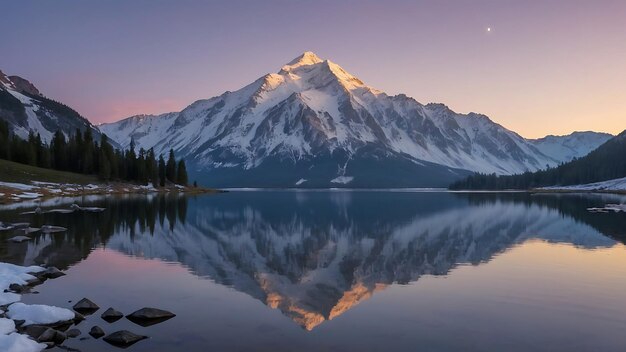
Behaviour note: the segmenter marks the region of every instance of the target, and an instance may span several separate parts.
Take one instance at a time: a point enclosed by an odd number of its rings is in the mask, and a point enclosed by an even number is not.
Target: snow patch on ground
[[[7,352],[38,352],[45,349],[47,346],[30,339],[26,335],[22,335],[17,333],[12,333],[7,335],[0,335],[0,351]]]
[[[339,176],[329,181],[332,183],[343,184],[347,184],[353,181],[354,177],[350,176]]]
[[[0,318],[0,351],[7,352],[39,352],[48,346],[36,342],[25,335],[15,333],[15,325],[13,319],[24,319],[21,317],[26,317],[30,324],[39,322],[46,323],[51,323],[63,320],[73,319],[74,315],[72,311],[65,309],[56,307],[36,306],[28,306],[22,303],[12,303],[20,301],[21,295],[10,292],[3,292],[12,284],[25,285],[27,280],[36,278],[29,274],[45,270],[44,268],[37,266],[24,267],[7,263],[0,263],[0,305],[5,305],[11,303],[8,310],[7,316],[12,319]]]
[[[25,267],[7,263],[0,263],[0,291],[4,291],[4,290],[9,288],[9,285],[14,283],[22,285],[26,284],[26,280],[34,279],[35,277],[29,273],[39,272],[45,270],[44,268],[37,266],[33,266]]]
[[[617,212],[626,212],[626,204],[607,204],[603,207],[599,208],[599,207],[588,208],[586,209],[590,212],[600,213]]]
[[[24,325],[41,324],[51,324],[63,321],[66,321],[74,319],[75,315],[73,311],[65,308],[43,305],[28,305],[19,302],[13,304],[8,307],[7,316],[12,319],[17,320],[23,320],[25,321]]]
[[[34,199],[43,196],[43,194],[42,193],[30,192],[24,192],[21,194],[19,194],[15,196],[15,197],[23,199]]]
[[[576,190],[585,191],[626,191],[626,177],[623,178],[615,179],[599,182],[586,184],[563,186],[559,186],[545,187],[540,189],[549,190],[567,190],[578,191]]]
[[[0,305],[6,305],[11,303],[18,302],[21,298],[22,297],[18,294],[10,292],[4,292],[0,293]]]
[[[12,319],[0,318],[0,333],[1,335],[5,335],[11,333],[15,331],[15,324]]]
[[[35,189],[36,187],[31,185],[27,185],[22,183],[2,182],[0,182],[0,187],[4,187],[22,190],[24,190],[26,191]]]

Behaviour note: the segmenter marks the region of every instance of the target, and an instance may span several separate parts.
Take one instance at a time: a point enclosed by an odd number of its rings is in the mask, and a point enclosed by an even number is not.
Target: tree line
[[[166,161],[162,155],[156,156],[152,148],[146,151],[142,147],[137,153],[133,141],[128,150],[122,150],[113,148],[107,136],[102,134],[100,142],[94,139],[92,131],[88,128],[83,131],[77,129],[75,133],[68,138],[59,130],[54,134],[49,145],[43,142],[39,134],[35,134],[31,131],[27,139],[23,139],[11,133],[7,121],[0,121],[0,159],[3,159],[34,166],[97,176],[104,181],[129,181],[143,184],[152,183],[155,187],[164,186],[169,183],[188,185],[188,176],[185,163],[183,159],[177,161],[171,148]]]
[[[551,186],[561,186],[592,183],[626,177],[626,130],[585,156],[560,165],[535,172],[527,172],[515,175],[499,176],[495,174],[484,174],[478,173],[452,184],[449,188],[454,190],[467,189],[497,190],[508,189],[528,189]]]

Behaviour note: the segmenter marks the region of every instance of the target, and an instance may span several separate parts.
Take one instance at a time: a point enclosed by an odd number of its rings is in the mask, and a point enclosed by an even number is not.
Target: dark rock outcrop
[[[106,310],[106,311],[102,313],[101,318],[106,321],[110,323],[114,322],[120,319],[124,316],[123,313],[120,312],[111,307]]]
[[[125,348],[130,346],[141,340],[148,338],[148,336],[138,335],[126,330],[122,330],[113,333],[103,338],[106,342],[117,347]]]
[[[82,314],[91,314],[98,310],[100,307],[96,304],[90,300],[86,298],[83,298],[73,306],[73,309],[78,312]]]
[[[163,322],[176,316],[174,313],[167,311],[155,308],[146,307],[129,314],[126,318],[134,323],[144,327],[154,325]]]

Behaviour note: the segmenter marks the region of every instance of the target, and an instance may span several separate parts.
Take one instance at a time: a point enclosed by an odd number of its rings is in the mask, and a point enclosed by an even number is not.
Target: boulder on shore
[[[43,271],[38,273],[37,277],[43,277],[49,279],[53,279],[66,275],[65,273],[61,271],[57,268],[53,266],[47,268]]]

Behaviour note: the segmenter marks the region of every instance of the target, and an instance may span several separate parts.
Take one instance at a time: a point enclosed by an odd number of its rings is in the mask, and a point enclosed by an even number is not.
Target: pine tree
[[[94,155],[94,143],[92,133],[90,128],[86,128],[83,137],[83,148],[78,151],[80,154],[82,151],[83,168],[82,173],[87,174],[93,174],[95,169]]]
[[[176,180],[177,178],[177,183],[184,186],[187,186],[188,182],[188,177],[186,167],[184,160],[181,159],[178,164],[177,173]]]
[[[8,159],[9,157],[9,137],[10,137],[8,124],[5,120],[0,120],[0,158],[3,159]]]
[[[169,155],[166,166],[166,179],[173,183],[176,183],[176,162],[173,149],[171,149],[170,148]]]
[[[55,132],[55,133],[51,141],[52,164],[54,169],[61,170],[67,170],[67,146],[66,142],[65,137],[62,132],[59,130]]]
[[[165,161],[162,155],[159,156],[158,170],[159,180],[160,178],[159,186],[164,187],[166,183],[166,166]]]
[[[31,131],[30,130],[28,137],[26,148],[26,158],[25,163],[32,166],[37,166],[37,150],[38,148],[36,138],[33,132]]]
[[[134,140],[131,140],[130,149],[126,152],[125,159],[126,171],[126,175],[125,179],[130,180],[136,180],[137,178],[136,158],[135,149],[134,151],[135,145]]]
[[[99,170],[98,174],[101,179],[106,181],[110,180],[111,176],[111,166],[110,161],[107,157],[104,148],[100,148],[99,152],[99,156],[98,160]]]
[[[147,158],[147,173],[149,177],[150,181],[154,187],[158,187],[160,183],[159,180],[159,172],[158,167],[153,148],[152,148],[148,151]]]
[[[148,176],[146,162],[146,154],[144,149],[140,147],[139,155],[137,159],[136,165],[137,171],[137,181],[143,184],[144,184],[148,182]]]

